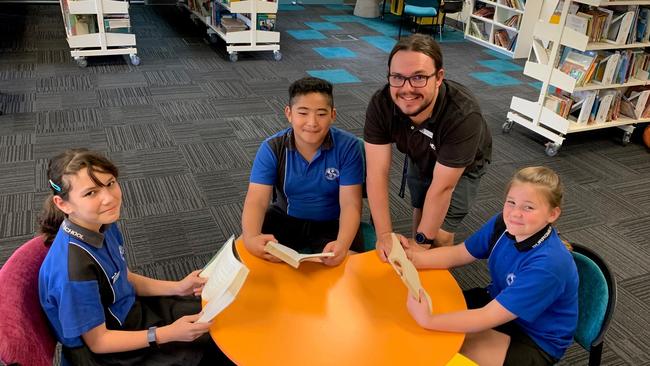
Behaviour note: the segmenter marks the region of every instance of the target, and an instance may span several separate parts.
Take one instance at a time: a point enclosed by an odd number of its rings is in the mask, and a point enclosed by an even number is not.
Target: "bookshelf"
[[[650,56],[643,48],[650,47],[650,24],[645,28],[636,26],[639,20],[644,21],[643,11],[648,11],[645,20],[650,23],[650,10],[642,10],[641,5],[650,6],[650,0],[624,1],[588,0],[545,0],[543,12],[549,17],[542,16],[535,26],[529,58],[525,65],[524,74],[543,82],[537,102],[514,96],[512,98],[507,118],[502,127],[506,134],[516,123],[548,139],[545,150],[547,156],[556,156],[567,134],[613,127],[623,130],[622,143],[626,146],[637,123],[649,122],[650,86],[648,61]],[[628,12],[636,13],[629,27],[614,25],[618,16]],[[591,60],[582,68],[574,69],[571,60],[572,55],[586,55],[585,60]],[[573,21],[566,22],[579,17],[589,19],[589,28],[581,28]],[[558,97],[567,103],[569,109],[558,108],[555,102]],[[557,24],[549,23],[550,16],[555,11]],[[603,19],[601,24],[596,22],[597,16],[589,17],[596,13]],[[615,44],[611,39],[623,36],[623,40]],[[601,29],[600,36],[594,34],[594,29]],[[607,20],[611,10],[611,20]]]
[[[68,44],[71,49],[71,55],[80,67],[87,66],[87,56],[128,55],[131,63],[135,66],[140,64],[140,59],[137,55],[135,35],[131,33],[129,13],[129,3],[125,1],[103,0],[60,0],[61,7]]]
[[[513,58],[526,58],[531,46],[530,41],[534,25],[539,16],[542,5],[542,0],[471,0],[471,12],[465,27],[465,38],[480,45],[490,48]]]
[[[178,6],[188,10],[195,21],[203,23],[207,26],[207,32],[212,43],[216,43],[219,39],[223,39],[227,44],[226,48],[230,61],[234,62],[238,61],[238,52],[259,51],[272,51],[275,60],[280,61],[282,57],[280,50],[280,32],[275,31],[276,16],[278,9],[278,1],[252,0],[229,1],[225,0],[187,0],[187,4],[179,1]]]

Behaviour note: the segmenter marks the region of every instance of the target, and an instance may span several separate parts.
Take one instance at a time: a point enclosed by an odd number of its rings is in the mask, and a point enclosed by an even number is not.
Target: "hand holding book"
[[[304,261],[321,262],[321,258],[326,257],[332,257],[336,254],[332,252],[328,252],[312,254],[301,254],[294,250],[284,245],[274,242],[268,241],[265,247],[265,251],[290,265],[295,268],[299,267],[300,263]]]
[[[388,257],[388,261],[400,277],[403,282],[409,290],[409,296],[421,303],[427,304],[430,315],[432,307],[430,297],[421,284],[417,270],[413,264],[408,258],[396,234],[392,233],[392,242],[393,240],[391,251]]]

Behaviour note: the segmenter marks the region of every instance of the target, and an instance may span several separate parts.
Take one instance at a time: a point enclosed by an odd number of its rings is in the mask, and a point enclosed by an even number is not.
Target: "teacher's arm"
[[[377,241],[376,246],[377,252],[381,260],[385,262],[392,246],[391,232],[393,231],[390,213],[388,194],[389,178],[389,171],[391,163],[391,144],[378,145],[365,142],[366,168],[367,173],[366,184],[368,199],[374,226],[377,234]]]

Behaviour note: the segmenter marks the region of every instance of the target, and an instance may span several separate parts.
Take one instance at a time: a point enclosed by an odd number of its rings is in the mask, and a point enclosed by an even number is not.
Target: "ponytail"
[[[65,214],[56,207],[53,201],[53,194],[51,194],[45,199],[42,211],[38,219],[39,229],[39,233],[44,236],[45,244],[47,247],[51,245],[58,231],[61,224],[65,218]]]

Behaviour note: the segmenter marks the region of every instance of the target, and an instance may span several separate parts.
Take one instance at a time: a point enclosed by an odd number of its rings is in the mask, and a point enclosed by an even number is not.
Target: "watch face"
[[[419,232],[417,234],[416,232],[415,240],[418,244],[422,244],[424,243],[426,239],[423,233]]]

